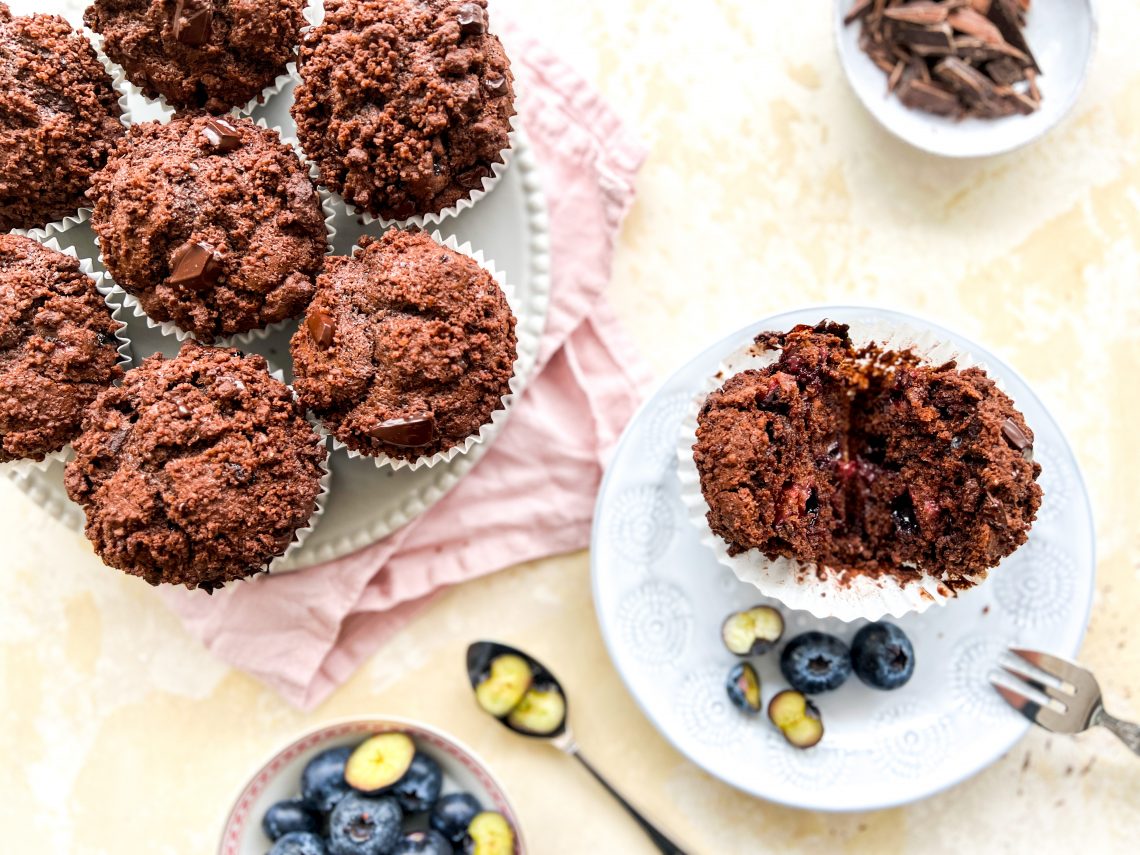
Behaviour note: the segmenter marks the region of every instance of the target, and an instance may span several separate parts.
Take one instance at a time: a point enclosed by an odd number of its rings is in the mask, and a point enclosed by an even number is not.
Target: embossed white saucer
[[[970,777],[1004,754],[1028,730],[1028,722],[1005,706],[986,680],[1001,651],[1011,642],[1072,657],[1083,639],[1093,592],[1095,565],[1091,508],[1076,461],[1054,419],[1022,379],[992,353],[928,321],[885,310],[829,306],[795,311],[762,320],[720,342],[693,359],[658,389],[629,425],[611,463],[597,503],[592,549],[594,599],[601,629],[614,664],[649,719],[676,748],[709,773],[746,792],[787,805],[818,810],[872,810],[918,800]],[[687,403],[724,357],[762,331],[829,319],[849,321],[870,311],[912,326],[926,326],[942,338],[980,356],[1016,400],[1036,434],[1035,453],[1043,468],[1044,505],[1027,544],[992,573],[988,581],[945,606],[894,621],[909,634],[917,651],[915,678],[897,692],[874,691],[853,678],[837,691],[816,698],[827,732],[816,748],[800,752],[787,744],[763,716],[747,718],[728,703],[723,680],[736,659],[720,643],[720,625],[730,612],[765,601],[700,543],[701,532],[687,520],[676,472],[676,439]],[[860,625],[785,610],[787,639],[810,628],[832,633],[849,641]],[[761,678],[764,703],[786,686],[778,670],[778,651],[751,659]]]

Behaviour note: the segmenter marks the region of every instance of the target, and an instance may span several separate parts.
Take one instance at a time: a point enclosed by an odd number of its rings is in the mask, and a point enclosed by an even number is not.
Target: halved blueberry
[[[748,662],[741,662],[734,666],[730,671],[726,680],[726,690],[730,700],[738,709],[748,714],[756,714],[762,706],[760,680],[754,668]]]
[[[788,690],[779,693],[769,702],[768,712],[769,718],[789,743],[796,748],[805,749],[815,746],[822,738],[824,731],[819,709],[800,692]]]
[[[408,772],[415,755],[415,744],[409,735],[399,732],[386,732],[374,736],[357,746],[346,763],[344,775],[345,780],[353,789],[366,794],[377,795],[393,787]]]

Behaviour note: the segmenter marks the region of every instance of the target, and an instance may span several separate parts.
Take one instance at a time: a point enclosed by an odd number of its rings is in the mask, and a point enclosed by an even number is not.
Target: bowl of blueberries
[[[227,817],[218,850],[219,855],[525,855],[526,850],[514,812],[505,793],[482,761],[463,744],[426,724],[398,718],[346,720],[330,724],[291,742],[267,760],[246,784]]]

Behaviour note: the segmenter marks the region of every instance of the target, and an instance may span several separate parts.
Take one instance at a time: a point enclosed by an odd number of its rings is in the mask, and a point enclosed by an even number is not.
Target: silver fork
[[[1097,725],[1105,726],[1134,752],[1140,755],[1140,726],[1116,718],[1105,711],[1099,686],[1092,673],[1076,664],[1042,652],[1010,647],[1012,657],[1000,663],[1003,670],[1018,679],[1012,681],[1004,675],[990,675],[990,682],[1007,703],[1032,722],[1056,733],[1078,733]],[[1038,694],[1036,698],[1024,691],[1027,686]]]

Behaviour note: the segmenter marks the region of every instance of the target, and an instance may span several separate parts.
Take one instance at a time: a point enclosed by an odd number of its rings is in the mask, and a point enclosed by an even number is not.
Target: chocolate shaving
[[[954,118],[996,118],[1037,111],[1042,98],[1035,80],[1040,71],[1021,30],[1031,0],[854,0],[844,22],[861,21],[860,46],[887,77],[887,88],[910,108]]]

